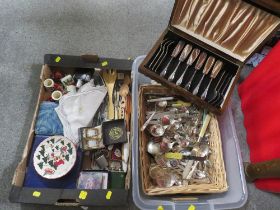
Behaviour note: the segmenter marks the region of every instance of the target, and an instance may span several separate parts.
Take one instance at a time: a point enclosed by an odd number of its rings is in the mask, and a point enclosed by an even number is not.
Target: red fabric
[[[244,124],[247,131],[247,140],[250,150],[250,158],[252,163],[270,160],[280,158],[280,40],[275,47],[271,51],[257,67],[252,72],[244,82],[240,85],[238,89],[241,100],[241,105],[244,116]],[[260,179],[255,181],[256,188],[272,192],[280,192],[280,179]]]

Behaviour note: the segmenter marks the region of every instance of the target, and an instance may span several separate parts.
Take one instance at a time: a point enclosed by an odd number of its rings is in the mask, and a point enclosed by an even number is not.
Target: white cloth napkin
[[[78,129],[82,127],[86,127],[92,125],[92,120],[99,107],[103,101],[107,93],[107,90],[105,86],[94,87],[93,83],[92,81],[85,84],[79,89],[77,93],[69,93],[65,95],[61,98],[59,102],[59,106],[55,109],[62,123],[64,132],[64,136],[72,140],[74,144],[78,144],[79,140]]]

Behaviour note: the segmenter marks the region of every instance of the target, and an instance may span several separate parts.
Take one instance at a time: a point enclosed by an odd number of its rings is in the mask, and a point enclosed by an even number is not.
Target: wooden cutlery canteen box
[[[276,32],[280,25],[280,2],[275,0],[266,1],[260,0],[245,1],[241,0],[176,0],[168,26],[155,44],[139,67],[139,71],[154,80],[168,87],[173,91],[201,107],[206,108],[213,113],[220,114],[224,111],[234,87],[238,79],[242,67],[248,58],[254,53]]]

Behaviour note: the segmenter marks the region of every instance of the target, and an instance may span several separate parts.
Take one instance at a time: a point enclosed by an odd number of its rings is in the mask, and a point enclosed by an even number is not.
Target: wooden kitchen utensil
[[[125,73],[123,84],[125,84],[129,86],[131,83],[131,79],[130,75],[126,74]]]
[[[121,88],[120,89],[119,94],[121,98],[119,102],[118,118],[120,119],[124,119],[125,117],[125,112],[126,104],[127,96],[129,93],[129,86],[126,84],[122,84]]]
[[[102,76],[106,85],[108,93],[108,119],[114,119],[114,113],[113,96],[113,91],[115,83],[117,78],[117,74],[116,70],[107,70],[102,72]]]
[[[119,93],[120,97],[119,104],[118,117],[119,119],[123,119],[125,118],[125,114],[126,104],[127,96],[129,93],[129,86],[131,82],[131,78],[130,76],[126,74],[124,77],[123,83],[120,88]]]

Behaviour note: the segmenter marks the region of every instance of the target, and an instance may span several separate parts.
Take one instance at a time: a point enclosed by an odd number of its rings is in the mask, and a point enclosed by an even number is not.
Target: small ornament
[[[121,161],[122,159],[121,147],[118,145],[119,146],[114,146],[111,153],[111,160],[117,161]]]
[[[163,126],[159,124],[155,124],[155,125],[150,126],[149,130],[151,135],[155,137],[159,137],[163,135],[165,131],[164,130]]]
[[[68,75],[62,78],[61,79],[61,83],[66,87],[70,85],[73,85],[74,83],[74,81],[71,75]]]
[[[53,78],[56,82],[61,80],[63,77],[64,75],[59,71],[57,70],[53,72]]]
[[[161,118],[161,123],[164,125],[169,125],[170,123],[170,119],[168,115],[166,115]]]

